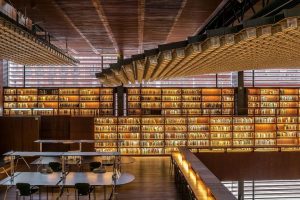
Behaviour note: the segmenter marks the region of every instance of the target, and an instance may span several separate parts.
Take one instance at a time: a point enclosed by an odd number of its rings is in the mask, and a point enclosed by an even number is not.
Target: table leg
[[[39,186],[39,199],[41,199],[41,186]]]
[[[31,169],[29,165],[25,159],[26,158],[22,157],[21,158],[27,166],[30,170]]]
[[[42,145],[44,144],[40,143],[40,152],[42,152]]]
[[[11,161],[10,165],[11,169],[11,180],[13,180],[14,176],[14,161],[15,157],[13,156],[11,156]]]
[[[4,196],[4,200],[6,200],[7,195],[8,191],[9,190],[11,186],[7,186],[6,189]]]
[[[63,155],[62,157],[62,170],[63,178],[65,178],[65,159]]]
[[[104,200],[106,200],[106,186],[104,186]]]

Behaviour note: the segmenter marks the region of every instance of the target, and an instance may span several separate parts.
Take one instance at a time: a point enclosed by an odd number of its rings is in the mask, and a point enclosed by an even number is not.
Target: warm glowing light
[[[214,199],[211,194],[210,191],[199,177],[195,172],[189,165],[189,164],[180,153],[177,152],[172,154],[178,166],[184,175],[189,185],[193,190],[196,194],[196,196],[201,197],[200,199],[207,200],[212,200]]]

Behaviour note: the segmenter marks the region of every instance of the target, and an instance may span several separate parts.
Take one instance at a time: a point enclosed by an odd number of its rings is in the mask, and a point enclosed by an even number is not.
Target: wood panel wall
[[[221,180],[250,180],[289,179],[300,179],[300,152],[252,152],[250,153],[198,153],[196,154],[199,159]]]
[[[1,129],[0,136],[0,154],[4,153],[11,150],[20,151],[36,151],[39,149],[39,145],[33,142],[39,138],[40,122],[40,117],[0,117],[0,125]]]
[[[75,140],[93,140],[94,138],[94,117],[71,117],[70,120],[70,139]],[[82,151],[94,151],[94,144],[83,144],[82,147]],[[78,145],[71,145],[71,150],[78,150]]]
[[[41,116],[41,124],[40,139],[48,139],[67,140],[72,139],[76,140],[85,139],[83,140],[90,139],[94,139],[94,131],[93,127],[94,127],[93,117],[82,117],[60,116]],[[79,150],[79,145],[57,144],[43,144],[43,150],[48,151],[60,151]],[[86,144],[82,146],[84,151],[94,151],[94,144]]]
[[[4,115],[3,114],[3,85],[4,87],[3,82],[3,60],[0,60],[0,116]],[[0,1],[0,6],[1,4],[1,0]]]
[[[41,118],[41,122],[40,139],[53,140],[65,140],[70,139],[70,116],[42,116]],[[68,151],[69,149],[69,145],[63,144],[44,144],[43,146],[43,150],[46,151]]]
[[[39,139],[77,139],[75,140],[84,139],[94,139],[94,117],[81,117],[59,116],[49,116],[35,117],[31,116],[29,117],[0,117],[0,125],[1,129],[0,134],[0,155],[6,152],[11,150],[26,151],[39,151],[39,145],[33,142],[36,140]],[[79,145],[57,144],[43,144],[43,151],[61,151],[78,150]],[[82,151],[94,151],[94,144],[84,144]]]

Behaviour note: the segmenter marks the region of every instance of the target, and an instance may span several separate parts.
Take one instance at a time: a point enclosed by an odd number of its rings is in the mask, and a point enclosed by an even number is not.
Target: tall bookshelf
[[[201,115],[201,88],[182,88],[182,114],[185,115]]]
[[[127,88],[127,105],[128,115],[168,115],[166,116],[175,115],[230,115],[234,114],[234,88]]]
[[[184,146],[186,146],[188,137],[187,136],[187,117],[177,116],[179,117],[166,117],[165,120],[165,152],[166,154],[170,154],[172,151],[177,150],[177,147]]]
[[[58,89],[44,88],[42,89],[38,89],[38,97],[37,95],[38,107],[40,109],[33,109],[33,115],[56,115],[60,112],[58,112],[59,108],[59,101],[58,97],[59,95],[59,91]]]
[[[209,147],[210,145],[210,121],[209,117],[204,117],[194,116],[188,118],[188,129],[187,134],[188,132],[187,139],[187,145],[189,148],[198,147]]]
[[[232,117],[211,117],[210,120],[210,146],[215,147],[228,147],[232,146],[233,141],[232,140],[232,128],[233,130],[232,121]]]
[[[95,118],[94,119],[94,139],[97,140],[101,140],[101,142],[95,143],[95,150],[99,152],[113,152],[118,151],[118,118],[116,117],[97,117]]]
[[[162,88],[162,103],[161,101],[162,113],[164,115],[181,115],[182,113],[182,89],[178,88]]]
[[[114,97],[113,88],[4,88],[4,115],[8,116],[25,115],[72,115],[87,116],[110,115],[114,115]]]
[[[141,118],[141,154],[149,155],[164,154],[164,140],[165,134],[164,118],[153,116],[154,117],[150,116],[149,117],[145,117]]]
[[[160,114],[161,112],[162,106],[161,102],[162,98],[161,93],[162,95],[161,88],[142,88],[140,89],[141,93],[141,114],[144,115],[153,115]]]
[[[104,123],[97,119],[110,119],[104,118],[95,118],[95,139],[115,139],[119,141],[119,145],[108,143],[108,149],[106,149],[102,144],[101,148],[106,151],[114,149],[118,149],[122,154],[145,155],[154,155],[169,154],[173,151],[176,151],[178,147],[185,146],[191,149],[195,152],[205,152],[226,151],[230,152],[261,151],[292,151],[300,149],[299,120],[299,116],[228,116],[205,116],[201,115],[195,116],[182,116],[138,116],[116,117],[114,121],[107,121]],[[99,145],[95,148],[99,151]]]
[[[275,146],[277,145],[276,128],[276,117],[272,116],[267,116],[269,117],[263,116],[258,116],[260,117],[255,117],[255,146],[258,147],[257,150],[262,150],[262,152],[265,148],[266,147],[271,146]]]
[[[299,112],[298,108],[299,108],[299,88],[248,88],[248,114],[251,115],[297,115]]]
[[[141,119],[138,117],[119,117],[118,120],[118,139],[122,140],[123,141],[119,143],[120,152],[123,154],[140,154],[140,138],[141,132]]]
[[[234,116],[233,119],[233,136],[232,134],[233,146],[236,147],[241,147],[243,148],[237,150],[248,150],[247,147],[255,146],[254,145],[255,127],[254,122],[254,118],[252,117],[243,116],[239,117],[240,116]]]

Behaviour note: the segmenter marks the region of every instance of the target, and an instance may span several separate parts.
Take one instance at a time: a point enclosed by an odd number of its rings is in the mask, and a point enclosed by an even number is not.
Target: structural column
[[[3,85],[4,81],[3,79],[4,73],[3,74],[4,67],[4,61],[2,60],[0,60],[0,116],[4,115],[3,114],[3,89],[4,83]],[[0,0],[0,4],[1,2],[1,0]]]
[[[244,200],[244,181],[238,181],[238,200]]]
[[[237,115],[247,115],[247,108],[248,104],[247,99],[247,91],[245,87],[244,86],[244,75],[243,71],[239,71],[238,74],[238,86],[236,96],[236,103],[235,110]]]
[[[117,108],[118,116],[124,116],[124,111],[125,107],[124,100],[125,100],[124,98],[125,88],[122,86],[118,86],[116,89],[117,98],[115,102],[117,103]]]

